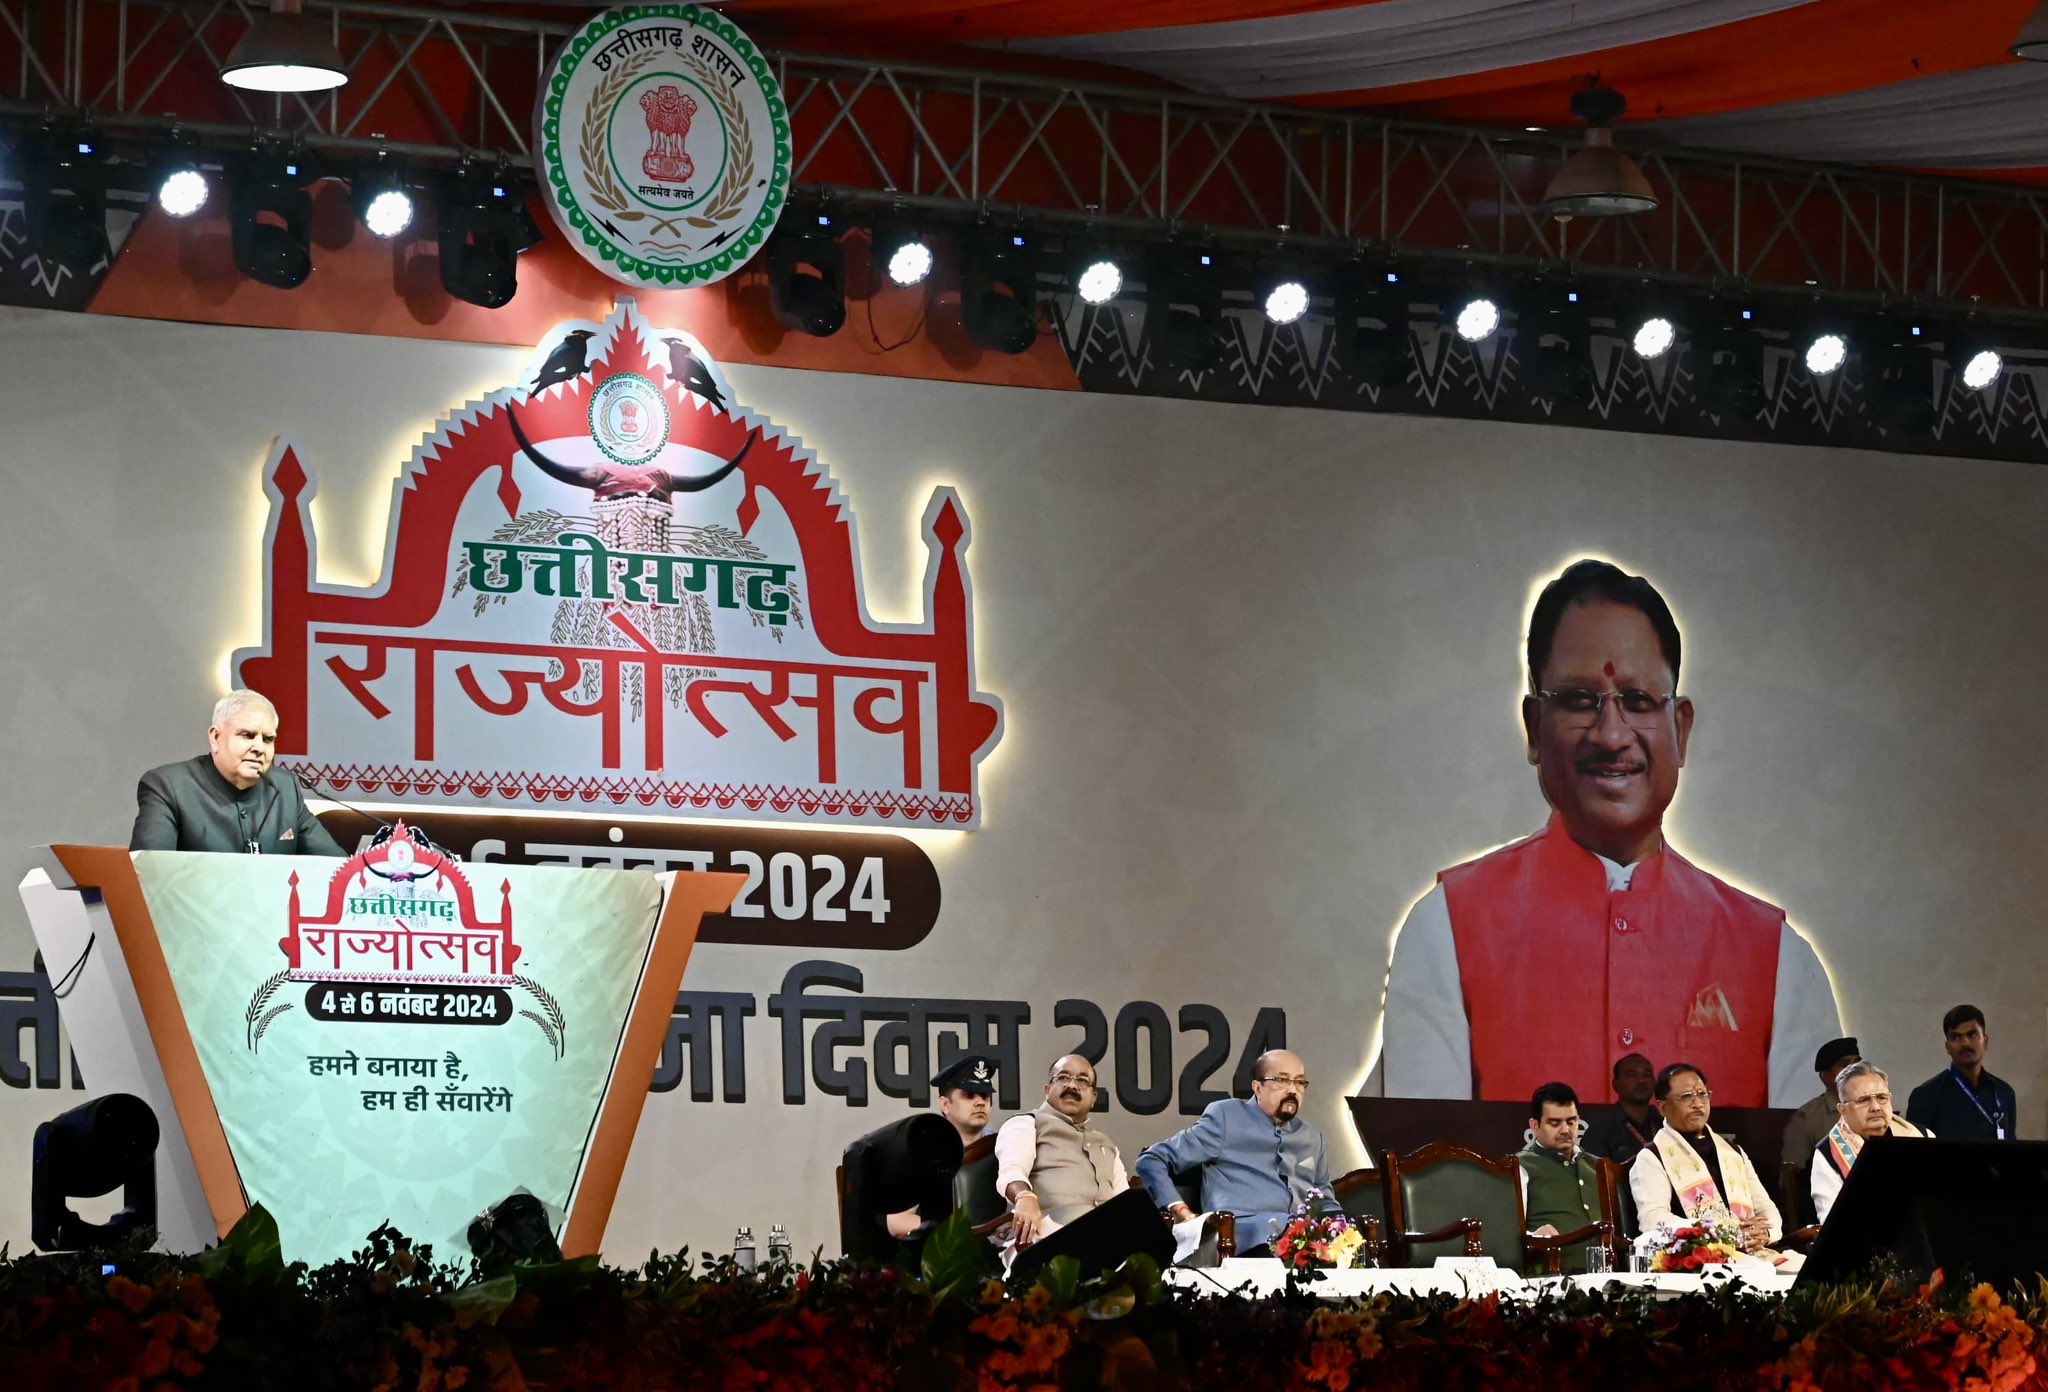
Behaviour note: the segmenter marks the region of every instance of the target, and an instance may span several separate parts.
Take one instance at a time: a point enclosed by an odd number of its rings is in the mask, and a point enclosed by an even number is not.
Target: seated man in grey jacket
[[[1254,1067],[1254,1096],[1249,1099],[1227,1099],[1210,1104],[1196,1124],[1146,1149],[1136,1161],[1136,1174],[1163,1210],[1178,1223],[1194,1215],[1172,1185],[1171,1174],[1201,1168],[1203,1210],[1235,1212],[1239,1255],[1267,1247],[1311,1188],[1329,1189],[1330,1179],[1325,1137],[1299,1115],[1308,1082],[1304,1062],[1292,1052],[1277,1050],[1261,1055]]]
[[[130,849],[339,856],[346,855],[305,804],[299,783],[288,773],[273,767],[279,716],[270,702],[257,692],[238,689],[216,703],[208,733],[209,753],[151,770],[140,779]]]

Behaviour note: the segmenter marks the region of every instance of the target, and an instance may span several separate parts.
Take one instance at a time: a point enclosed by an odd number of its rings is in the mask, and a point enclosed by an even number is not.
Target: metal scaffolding
[[[857,208],[999,223],[1016,220],[1140,243],[1174,238],[1247,247],[1271,257],[1328,257],[1384,247],[1502,264],[1567,263],[1596,273],[1678,284],[1737,283],[1797,293],[1979,304],[2004,314],[2048,311],[2048,202],[2034,190],[1899,173],[1633,146],[1663,205],[1644,217],[1556,223],[1539,206],[1545,182],[1577,141],[1573,134],[1504,133],[1218,99],[1158,88],[771,50],[793,118],[798,188]],[[382,3],[306,3],[329,24],[351,75],[347,86],[319,96],[255,97],[219,82],[218,65],[259,8],[237,0],[0,0],[0,112],[16,123],[60,116],[145,140],[178,132],[214,143],[270,137],[329,152],[383,151],[429,162],[481,157],[530,168],[534,96],[553,48],[574,26],[532,18]]]

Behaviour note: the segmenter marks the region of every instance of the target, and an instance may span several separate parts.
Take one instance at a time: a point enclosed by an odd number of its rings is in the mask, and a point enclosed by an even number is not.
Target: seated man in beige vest
[[[1007,1120],[996,1134],[997,1188],[1013,1210],[1016,1247],[1021,1250],[1128,1190],[1127,1170],[1113,1141],[1089,1124],[1097,1092],[1094,1066],[1077,1054],[1056,1059],[1044,1089],[1044,1101],[1034,1112]]]

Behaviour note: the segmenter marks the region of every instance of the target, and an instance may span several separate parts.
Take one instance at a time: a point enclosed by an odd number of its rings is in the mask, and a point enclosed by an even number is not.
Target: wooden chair
[[[995,1188],[997,1168],[994,1135],[985,1135],[970,1143],[964,1151],[961,1166],[954,1176],[953,1197],[955,1208],[967,1212],[975,1234],[991,1238],[1011,1221],[1007,1203]]]
[[[1236,1254],[1236,1215],[1228,1210],[1205,1214],[1201,1240],[1196,1249],[1181,1265],[1195,1268],[1212,1267]],[[1190,1172],[1170,1172],[1170,1179],[1181,1200],[1195,1213],[1203,1213],[1200,1167]],[[1144,1190],[1147,1186],[1133,1173],[1128,1181],[1131,1189]]]
[[[1361,1230],[1365,1243],[1364,1254],[1367,1264],[1386,1265],[1387,1251],[1385,1236],[1387,1228],[1384,1174],[1382,1170],[1367,1168],[1351,1171],[1332,1182],[1332,1197]]]
[[[1537,1264],[1551,1274],[1561,1273],[1564,1251],[1577,1244],[1596,1239],[1614,1253],[1615,1223],[1608,1215],[1574,1231],[1544,1238],[1527,1235],[1519,1159],[1513,1156],[1491,1157],[1458,1145],[1436,1143],[1406,1155],[1388,1154],[1386,1182],[1391,1235],[1397,1265],[1424,1266],[1445,1255],[1492,1256],[1497,1263],[1522,1270]],[[1602,1214],[1614,1212],[1614,1168],[1602,1178]]]

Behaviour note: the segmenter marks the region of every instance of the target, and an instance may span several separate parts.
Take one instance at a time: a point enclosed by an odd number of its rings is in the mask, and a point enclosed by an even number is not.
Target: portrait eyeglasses
[[[1056,1085],[1070,1085],[1093,1089],[1097,1086],[1093,1078],[1080,1077],[1065,1073],[1055,1073],[1050,1080]]]
[[[1607,701],[1613,701],[1625,723],[1637,730],[1660,729],[1667,720],[1670,707],[1676,696],[1675,691],[1660,695],[1635,688],[1606,692],[1582,688],[1567,688],[1556,690],[1539,690],[1534,694],[1565,728],[1579,729],[1592,727],[1602,721]]]
[[[1309,1080],[1304,1077],[1275,1076],[1254,1079],[1254,1083],[1270,1083],[1288,1086],[1296,1087],[1305,1091],[1309,1086]]]
[[[1683,1104],[1689,1104],[1695,1101],[1710,1101],[1712,1094],[1711,1090],[1699,1090],[1670,1094],[1670,1100]]]

